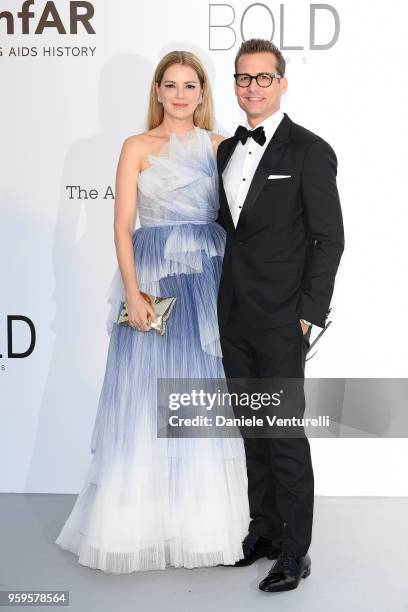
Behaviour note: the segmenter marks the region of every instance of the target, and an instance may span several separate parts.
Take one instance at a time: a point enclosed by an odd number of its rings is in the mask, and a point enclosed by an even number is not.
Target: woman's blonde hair
[[[164,114],[163,105],[157,101],[157,93],[155,84],[160,84],[167,68],[174,64],[180,64],[189,66],[195,70],[202,88],[202,101],[197,107],[194,112],[193,121],[196,126],[209,130],[213,129],[214,122],[213,99],[207,73],[203,65],[197,56],[190,52],[184,51],[173,51],[166,54],[161,60],[156,68],[151,85],[150,91],[148,115],[147,120],[148,130],[153,129],[162,123]]]

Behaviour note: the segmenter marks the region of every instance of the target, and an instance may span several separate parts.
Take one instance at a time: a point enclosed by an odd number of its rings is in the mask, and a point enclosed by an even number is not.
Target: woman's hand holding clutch
[[[156,315],[154,310],[150,303],[142,292],[140,292],[133,297],[129,298],[126,300],[128,317],[127,323],[133,327],[140,331],[151,331],[150,323],[157,320]]]
[[[123,325],[130,325],[140,331],[148,331],[154,328],[161,336],[165,335],[167,322],[174,307],[177,298],[166,296],[155,296],[151,294],[140,291],[140,295],[146,304],[141,303],[138,295],[134,300],[130,299],[129,303],[124,302],[116,324]],[[129,316],[130,309],[133,309],[132,320]]]

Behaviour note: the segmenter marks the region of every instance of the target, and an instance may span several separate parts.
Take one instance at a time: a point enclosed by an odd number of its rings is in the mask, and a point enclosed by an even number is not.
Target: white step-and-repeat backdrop
[[[408,213],[406,192],[407,90],[406,76],[408,7],[405,1],[334,0],[330,5],[298,1],[253,3],[237,0],[217,4],[202,0],[78,1],[36,1],[0,0],[1,215],[0,382],[0,490],[7,492],[78,492],[90,457],[89,441],[103,377],[109,338],[104,325],[108,310],[105,294],[117,264],[113,239],[114,178],[121,145],[127,136],[144,131],[149,87],[156,62],[169,50],[183,49],[195,52],[205,63],[213,86],[218,130],[229,136],[244,119],[233,95],[233,59],[243,38],[257,37],[272,38],[286,56],[289,86],[282,107],[294,121],[319,134],[333,146],[338,158],[338,185],[344,214],[346,244],[333,299],[333,323],[306,372],[309,377],[406,377],[408,338],[406,274]],[[408,495],[407,478],[400,478],[408,457],[406,439],[311,439],[317,495]]]

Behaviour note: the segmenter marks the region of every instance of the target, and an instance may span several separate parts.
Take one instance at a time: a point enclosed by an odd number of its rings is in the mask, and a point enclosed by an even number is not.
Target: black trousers
[[[251,520],[248,530],[273,541],[283,540],[284,549],[297,556],[305,555],[310,545],[312,531],[314,496],[314,478],[308,438],[304,435],[299,437],[244,437],[247,467],[249,504]],[[220,337],[226,378],[295,378],[301,386],[301,398],[296,399],[295,416],[304,416],[304,396],[303,385],[305,360],[311,330],[303,337],[300,321],[283,326],[259,330],[252,329],[244,319],[234,296],[230,317],[226,325],[220,328]]]

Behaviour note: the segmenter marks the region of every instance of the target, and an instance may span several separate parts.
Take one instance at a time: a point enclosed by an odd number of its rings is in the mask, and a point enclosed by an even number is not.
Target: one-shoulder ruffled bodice
[[[216,163],[211,142],[210,133],[203,129],[195,127],[191,131],[180,135],[172,133],[168,142],[159,155],[148,155],[150,166],[139,175],[138,184],[138,206],[140,221],[142,227],[163,225],[204,224],[216,221],[218,206],[218,176],[216,170]]]

